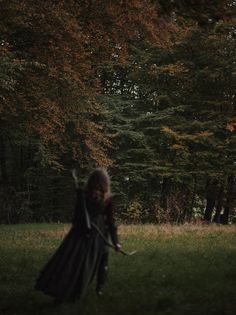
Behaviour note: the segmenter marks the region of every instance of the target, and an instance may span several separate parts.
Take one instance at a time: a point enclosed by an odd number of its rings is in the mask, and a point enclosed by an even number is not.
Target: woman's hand
[[[122,247],[119,243],[115,245],[115,249],[116,251],[120,251]]]

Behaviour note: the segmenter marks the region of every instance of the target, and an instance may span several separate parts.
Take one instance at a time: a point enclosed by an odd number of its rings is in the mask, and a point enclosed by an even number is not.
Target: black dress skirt
[[[113,204],[111,199],[105,203],[101,201],[90,198],[86,196],[82,189],[77,189],[77,204],[75,208],[74,217],[70,231],[66,236],[57,250],[42,270],[39,275],[36,282],[35,288],[56,299],[73,301],[84,296],[88,287],[95,275],[103,254],[108,250],[105,241],[93,226],[94,223],[99,230],[108,240],[109,234],[114,245],[118,244],[116,229],[113,216]],[[86,210],[92,224],[91,230],[89,229],[86,218]]]

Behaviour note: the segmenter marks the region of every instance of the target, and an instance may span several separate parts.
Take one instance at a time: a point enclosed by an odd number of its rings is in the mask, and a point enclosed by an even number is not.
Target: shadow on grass
[[[65,315],[86,314],[82,306],[79,302],[72,304],[63,304],[55,306],[53,300],[53,299],[45,297],[32,297],[32,291],[30,295],[24,294],[18,294],[16,298],[7,299],[2,303],[0,310],[0,314],[3,315],[55,315]]]

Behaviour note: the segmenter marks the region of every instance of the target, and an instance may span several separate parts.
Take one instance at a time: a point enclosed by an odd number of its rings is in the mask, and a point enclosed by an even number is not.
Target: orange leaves
[[[150,0],[110,1],[86,1],[80,2],[71,0],[58,2],[44,1],[39,1],[33,4],[27,0],[22,1],[16,1],[14,4],[8,5],[12,13],[9,17],[8,23],[14,28],[20,25],[24,28],[23,35],[29,32],[30,39],[27,47],[24,47],[26,53],[30,53],[37,62],[47,65],[54,77],[60,75],[60,71],[64,73],[77,83],[81,90],[85,93],[97,88],[97,83],[96,72],[99,66],[107,62],[118,62],[122,64],[128,59],[128,54],[130,41],[137,40],[148,41],[157,46],[165,46],[170,44],[170,39],[173,33],[177,33],[178,29],[174,22],[161,17],[158,2],[154,2]]]
[[[88,162],[91,160],[100,165],[109,166],[111,162],[106,153],[111,144],[110,138],[99,121],[102,114],[102,109],[94,100],[99,91],[99,74],[102,67],[111,63],[122,65],[128,60],[131,44],[136,40],[151,43],[152,46],[165,47],[171,45],[172,35],[179,33],[179,28],[173,19],[167,17],[160,13],[159,1],[149,0],[109,1],[100,0],[92,1],[87,0],[81,1],[72,0],[62,1],[42,1],[16,0],[7,4],[9,11],[6,21],[9,46],[17,54],[23,57],[13,61],[19,68],[24,57],[30,65],[18,80],[17,102],[13,106],[20,117],[18,121],[30,136],[34,136],[50,149],[56,145],[62,150],[66,148],[71,151],[74,158],[83,160],[85,155]],[[187,71],[181,63],[165,65],[160,71],[170,74],[181,74]],[[167,127],[162,130],[171,136],[182,139],[190,135],[181,135]],[[31,67],[32,62],[43,67]]]
[[[169,127],[167,126],[163,126],[161,129],[162,132],[169,136],[176,138],[178,137],[178,134]]]
[[[227,122],[226,126],[226,130],[231,131],[229,132],[234,132],[236,129],[236,119],[232,120],[231,120]]]
[[[175,144],[171,146],[172,149],[177,151],[180,150],[186,150],[186,147],[182,145],[176,144]]]
[[[189,71],[185,66],[184,64],[178,61],[179,62],[177,62],[173,64],[168,64],[161,66],[158,67],[155,65],[152,66],[152,70],[153,72],[162,73],[166,73],[170,75],[183,74],[188,72]]]
[[[163,46],[167,44],[168,32],[173,32],[173,22],[171,23],[166,20],[162,19],[159,15],[159,11],[158,2],[155,3],[151,1],[145,0],[144,1],[138,0],[130,0],[132,1],[118,2],[111,2],[107,5],[106,10],[107,16],[109,16],[113,24],[112,28],[114,41],[121,43],[128,40],[143,39],[144,41],[148,41],[155,45],[164,47]],[[163,33],[166,36],[162,36]]]
[[[32,135],[37,134],[40,138],[41,141],[45,144],[53,143],[62,144],[62,135],[65,130],[65,122],[63,114],[57,104],[49,100],[45,100],[38,103],[37,107],[31,108],[27,121],[26,120],[27,132]]]
[[[210,137],[214,135],[214,133],[207,130],[203,131],[202,131],[198,133],[197,134],[198,137]]]
[[[85,139],[85,144],[88,150],[88,157],[87,155],[88,162],[91,161],[93,161],[96,166],[104,167],[108,167],[112,165],[112,163],[111,159],[109,159],[104,151],[102,151],[100,146],[99,143],[96,142],[94,138],[89,138]]]
[[[163,126],[161,130],[165,134],[169,137],[176,141],[198,141],[202,139],[203,140],[211,137],[215,135],[211,132],[207,130],[202,131],[191,134],[189,134],[183,133],[179,131],[178,132],[167,126]]]

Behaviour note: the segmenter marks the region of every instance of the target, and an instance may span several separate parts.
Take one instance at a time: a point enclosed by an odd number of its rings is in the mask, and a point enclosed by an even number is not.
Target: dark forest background
[[[112,186],[117,202],[117,218],[126,222],[180,223],[201,220],[225,224],[236,221],[236,96],[236,40],[235,1],[134,0],[128,1],[74,0],[60,1],[2,0],[0,6],[0,223],[9,223],[69,221],[73,210],[75,195],[71,169],[76,168],[82,182],[91,169],[98,166],[107,167],[112,179]]]

